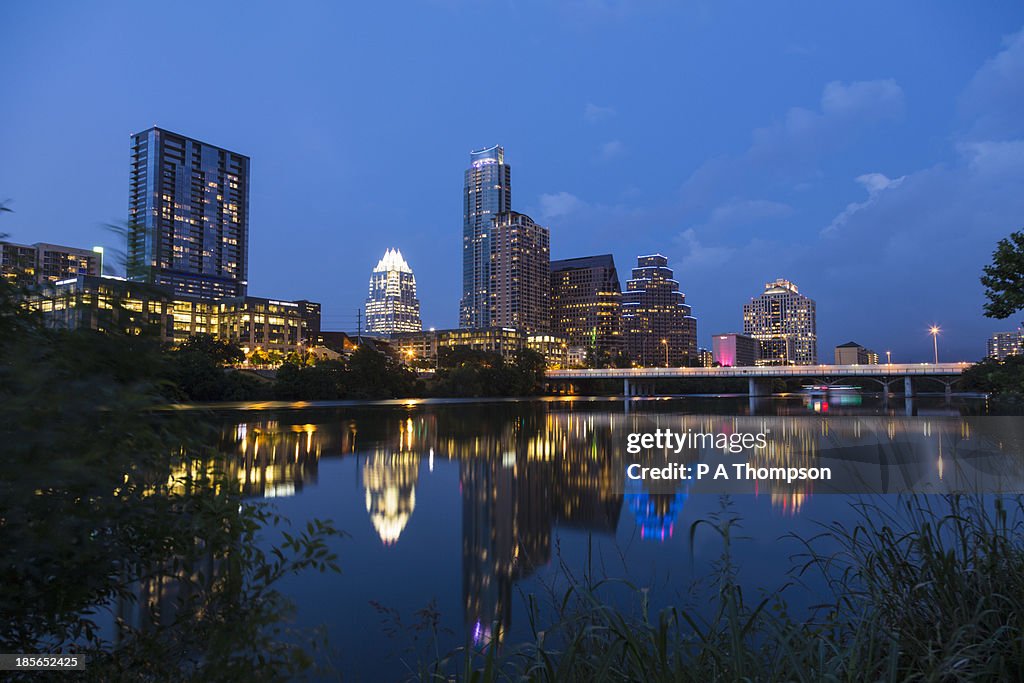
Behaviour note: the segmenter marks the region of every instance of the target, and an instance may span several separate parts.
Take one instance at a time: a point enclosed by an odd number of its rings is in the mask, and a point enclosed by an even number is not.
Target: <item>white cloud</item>
[[[1024,169],[1024,140],[1008,140],[1004,141],[988,141],[965,143],[958,144],[957,150],[967,159],[972,170],[979,174],[1000,174],[1017,171]]]
[[[792,207],[783,203],[765,200],[742,200],[736,199],[715,207],[703,224],[687,228],[677,236],[676,241],[683,249],[682,265],[688,272],[692,270],[709,270],[719,267],[731,259],[737,252],[735,248],[724,246],[710,246],[703,243],[699,236],[704,235],[720,236],[731,228],[747,225],[788,216],[792,213]]]
[[[589,123],[597,123],[614,117],[617,113],[615,109],[609,106],[600,106],[588,102],[585,107],[583,115],[585,120]]]
[[[898,119],[903,115],[904,101],[902,88],[892,79],[861,81],[846,84],[836,81],[830,82],[825,86],[821,99],[821,110],[824,117],[855,118],[862,120]]]
[[[854,146],[865,133],[885,134],[880,124],[901,119],[906,107],[904,90],[893,80],[832,82],[824,86],[817,106],[793,107],[771,125],[755,130],[747,150],[708,159],[685,182],[677,212],[706,211],[706,223],[691,226],[676,237],[680,260],[688,268],[703,270],[702,277],[688,280],[688,296],[707,324],[724,329],[735,325],[735,309],[699,308],[703,301],[737,301],[748,295],[755,279],[786,275],[818,301],[820,349],[851,337],[888,345],[903,358],[924,360],[931,351],[922,326],[939,319],[947,331],[945,356],[974,360],[984,354],[984,337],[1004,325],[982,316],[983,289],[978,279],[998,240],[1020,226],[1024,210],[1024,80],[1024,30],[1008,39],[992,58],[980,66],[958,101],[961,119],[950,135],[956,155],[949,161],[925,165],[894,178],[882,173],[865,173],[854,178],[861,196],[838,211],[824,229],[796,219],[781,230],[732,230],[717,237],[711,226],[726,226],[742,219],[744,202],[728,199],[736,193],[789,197],[799,190],[828,187],[823,161]],[[713,277],[727,261],[730,278]],[[843,311],[868,311],[872,314],[851,317]]]
[[[747,160],[778,167],[792,160],[808,160],[817,158],[829,149],[849,142],[851,132],[861,126],[882,121],[899,119],[903,113],[903,91],[894,80],[860,81],[847,84],[836,81],[826,84],[822,93],[819,110],[796,107],[790,108],[780,122],[754,131],[752,144],[746,155]]]
[[[626,149],[625,145],[620,140],[613,140],[603,144],[600,149],[600,158],[605,161],[613,159],[622,155]]]
[[[904,180],[905,175],[893,180],[881,173],[868,173],[856,177],[854,181],[863,186],[868,193],[868,198],[861,202],[853,202],[848,204],[820,233],[825,236],[836,235],[849,221],[854,215],[874,205],[883,191],[900,186]]]
[[[568,215],[578,211],[586,206],[585,202],[574,195],[570,193],[563,191],[558,193],[548,194],[542,194],[539,199],[540,209],[540,219],[545,220]]]
[[[970,129],[967,136],[975,139],[1017,137],[1024,135],[1024,29],[1005,39],[1005,48],[990,59],[978,70],[959,99],[960,114],[969,122]]]
[[[792,207],[784,203],[766,200],[734,200],[717,207],[712,211],[706,226],[722,228],[751,223],[760,220],[782,217],[792,213]]]
[[[823,87],[818,108],[792,107],[776,122],[752,131],[750,145],[742,155],[720,156],[708,160],[687,179],[682,188],[684,202],[690,205],[707,205],[709,201],[722,202],[722,193],[733,193],[736,187],[748,187],[774,181],[787,188],[791,188],[816,177],[819,161],[824,157],[853,144],[861,131],[885,121],[900,120],[904,111],[904,94],[902,88],[892,79],[847,82],[831,81]]]
[[[701,244],[694,229],[690,228],[680,234],[678,240],[684,248],[686,252],[682,260],[682,271],[688,273],[694,270],[703,270],[716,268],[726,263],[734,253],[734,249],[723,247],[709,247]]]

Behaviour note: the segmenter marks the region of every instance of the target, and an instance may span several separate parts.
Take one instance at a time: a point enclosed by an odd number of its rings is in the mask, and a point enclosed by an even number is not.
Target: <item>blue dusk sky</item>
[[[930,323],[940,323],[943,360],[979,359],[989,334],[1020,322],[985,320],[979,276],[998,239],[1024,226],[1024,8],[1021,2],[747,2],[607,0],[496,2],[450,0],[410,3],[69,3],[4,1],[0,6],[0,199],[10,200],[0,228],[15,241],[122,247],[103,225],[127,218],[129,134],[156,125],[251,156],[250,294],[322,301],[326,329],[353,329],[372,268],[388,247],[399,247],[417,274],[424,326],[457,326],[461,278],[462,183],[470,149],[501,144],[512,167],[513,207],[549,227],[554,259],[612,252],[624,285],[637,254],[665,253],[698,320],[699,343],[709,347],[712,333],[740,330],[742,305],[772,278],[787,277],[818,302],[819,356],[831,360],[833,345],[853,340],[880,351],[892,349],[894,361],[924,361],[931,356]]]

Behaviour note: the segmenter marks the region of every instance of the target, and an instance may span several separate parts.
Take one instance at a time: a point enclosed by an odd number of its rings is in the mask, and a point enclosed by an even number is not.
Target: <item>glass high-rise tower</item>
[[[638,256],[637,267],[632,269],[632,278],[626,282],[626,289],[622,294],[621,316],[627,354],[636,362],[643,366],[691,366],[697,363],[698,358],[696,321],[672,270],[668,266],[668,259],[660,254]]]
[[[605,352],[615,352],[621,350],[623,339],[621,332],[621,307],[622,293],[612,254],[594,256],[575,258],[551,262],[551,330],[553,334],[566,338],[570,346],[581,346]]]
[[[464,182],[463,243],[463,290],[460,306],[460,328],[483,328],[491,326],[491,235],[493,220],[497,214],[511,211],[511,168],[504,161],[503,147],[497,145],[486,149],[470,151],[471,166],[465,171]]]
[[[817,365],[816,305],[815,301],[800,293],[796,285],[784,278],[766,284],[764,292],[743,306],[744,334],[758,340],[760,347],[759,365]]]
[[[366,301],[366,319],[368,332],[388,335],[401,332],[417,332],[422,330],[419,301],[416,294],[416,282],[412,269],[404,259],[398,249],[388,249],[372,272],[369,287],[369,295]]]
[[[548,229],[535,223],[529,216],[513,211],[497,214],[494,220],[488,238],[491,244],[490,285],[490,324],[495,327],[509,327],[519,329],[531,334],[547,332],[549,327],[550,293],[550,235]]]
[[[247,264],[250,161],[249,157],[155,127],[131,136],[131,146],[128,254],[128,276],[133,280],[168,286],[177,294],[212,299],[245,296],[247,287]]]

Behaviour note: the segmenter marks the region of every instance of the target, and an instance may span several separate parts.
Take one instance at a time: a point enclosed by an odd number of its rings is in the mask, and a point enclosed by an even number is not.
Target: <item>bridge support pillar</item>
[[[623,379],[623,395],[627,398],[631,397],[631,393],[632,389],[631,384],[628,378]]]
[[[772,393],[772,380],[770,379],[748,378],[748,392],[749,396],[754,397],[770,396]]]
[[[904,395],[907,397],[914,397],[914,388],[912,378],[913,377],[907,376],[904,379]]]

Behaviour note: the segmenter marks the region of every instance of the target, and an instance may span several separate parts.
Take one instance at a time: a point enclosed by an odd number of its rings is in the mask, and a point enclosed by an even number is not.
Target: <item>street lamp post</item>
[[[887,359],[887,365],[891,365],[891,351],[886,350],[888,351],[884,352],[886,353]]]
[[[937,337],[941,330],[937,325],[932,325],[929,331],[933,337],[934,359],[935,364],[938,364]]]
[[[665,351],[665,366],[669,368],[669,354],[668,343],[667,339],[662,339],[661,342],[663,344]]]

